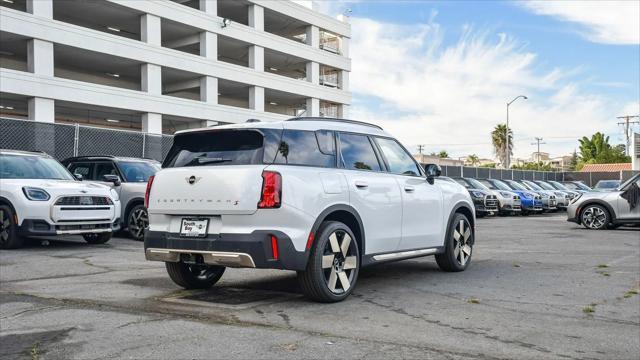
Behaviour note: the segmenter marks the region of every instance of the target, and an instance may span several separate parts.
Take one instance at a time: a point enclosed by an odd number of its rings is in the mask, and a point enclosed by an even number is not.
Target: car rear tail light
[[[272,234],[270,238],[271,240],[272,253],[272,257],[274,260],[278,260],[279,258],[279,253],[278,248],[277,237],[273,235]]]
[[[150,193],[155,176],[156,175],[151,175],[148,180],[146,189],[145,193],[144,204],[145,208],[148,208],[149,204],[149,199]]]
[[[261,198],[258,204],[258,208],[266,209],[267,208],[278,208],[281,206],[282,186],[282,180],[281,176],[278,172],[268,171],[263,171],[262,175],[263,181],[262,185]]]

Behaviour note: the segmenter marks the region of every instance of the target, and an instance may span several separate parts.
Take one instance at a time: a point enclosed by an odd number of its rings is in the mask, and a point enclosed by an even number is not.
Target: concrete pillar
[[[306,65],[306,79],[307,81],[312,83],[313,84],[319,84],[320,72],[320,68],[319,63],[315,62],[307,62]]]
[[[26,4],[27,6],[27,12],[37,16],[48,18],[53,18],[53,0],[27,0]]]
[[[28,71],[37,75],[54,76],[54,56],[53,43],[37,39],[32,39],[28,41],[27,48],[27,59]]]
[[[339,80],[340,81],[339,86],[340,84],[340,89],[347,91],[349,90],[349,71],[342,70],[340,73]]]
[[[218,79],[214,77],[208,76],[204,76],[200,78],[200,100],[209,104],[218,104]]]
[[[28,119],[40,122],[54,123],[55,119],[55,103],[53,99],[35,97],[28,99]]]
[[[254,4],[248,5],[248,24],[257,30],[264,31],[264,7]]]
[[[316,117],[320,116],[320,100],[316,98],[307,98],[306,103],[306,111],[305,116],[312,117]]]
[[[261,112],[264,112],[265,100],[264,87],[253,86],[249,88],[249,105],[250,109]]]
[[[339,118],[346,119],[350,118],[349,117],[349,105],[344,104],[340,104],[338,110],[338,114]]]
[[[149,14],[145,14],[141,16],[141,20],[140,24],[141,28],[141,41],[153,45],[161,46],[161,18],[157,16]]]
[[[210,120],[205,120],[201,121],[201,127],[210,127],[219,125],[220,123],[216,121]]]
[[[141,118],[142,124],[142,131],[146,133],[157,134],[162,134],[162,115],[157,113],[144,113]]]
[[[319,48],[320,39],[319,28],[316,26],[311,25],[307,27],[306,32],[306,43],[312,47],[315,48]]]
[[[341,37],[340,46],[340,51],[341,55],[345,57],[349,57],[349,52],[350,52],[349,48],[350,38],[345,37]]]
[[[249,46],[249,67],[258,71],[264,71],[264,48],[256,45]]]
[[[141,65],[141,90],[149,93],[155,95],[162,95],[162,85],[161,66],[154,64],[147,64],[149,63]]]
[[[199,9],[209,15],[216,16],[217,16],[217,0],[199,0]]]
[[[217,34],[210,32],[200,32],[200,56],[213,60],[217,60]]]

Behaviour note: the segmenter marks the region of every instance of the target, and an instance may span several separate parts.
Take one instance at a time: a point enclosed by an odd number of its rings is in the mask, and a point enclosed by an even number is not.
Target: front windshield
[[[619,181],[615,180],[607,180],[603,181],[599,181],[596,185],[596,188],[605,189],[614,189],[618,187],[619,183]]]
[[[492,182],[498,189],[503,190],[511,191],[512,189],[510,186],[503,182],[498,180],[493,180]]]
[[[527,181],[523,181],[524,184],[529,186],[532,190],[543,190],[538,184],[531,182]]]
[[[539,181],[536,183],[544,189],[547,190],[556,190],[555,188],[547,183],[540,181]]]
[[[453,180],[455,180],[455,181],[466,188],[469,188],[470,187],[468,183],[464,180],[460,178],[457,178]]]
[[[519,190],[528,190],[523,185],[511,180],[507,180],[506,183],[514,189]]]
[[[490,189],[494,190],[498,190],[499,188],[494,184],[490,181],[486,179],[478,179],[480,180],[476,180]]]
[[[576,182],[572,183],[567,183],[568,186],[570,184],[576,186],[577,188],[582,190],[591,191],[592,189],[588,186],[587,185],[582,183],[583,182]]]
[[[4,154],[0,156],[0,179],[43,179],[66,180],[76,180],[58,161],[51,158],[39,156],[25,155],[14,155]]]
[[[134,161],[119,161],[118,165],[126,182],[147,182],[150,176],[154,175],[160,169],[160,165],[152,162]]]
[[[485,185],[476,179],[470,178],[465,179],[475,187],[475,188],[480,189],[486,190],[490,190],[488,186]]]
[[[566,186],[556,181],[547,181],[558,190],[569,190]]]

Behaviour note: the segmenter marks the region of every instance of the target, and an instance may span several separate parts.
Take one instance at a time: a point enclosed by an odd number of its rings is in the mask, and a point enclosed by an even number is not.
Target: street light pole
[[[505,168],[508,169],[510,168],[510,159],[509,138],[509,106],[518,99],[522,98],[525,100],[529,99],[526,97],[528,96],[520,95],[516,97],[511,101],[507,103],[506,112],[507,112],[506,123],[506,164]]]

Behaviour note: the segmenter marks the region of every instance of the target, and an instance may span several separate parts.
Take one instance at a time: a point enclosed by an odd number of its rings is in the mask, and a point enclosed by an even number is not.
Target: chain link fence
[[[164,159],[173,143],[173,136],[149,134],[141,132],[101,128],[74,124],[52,123],[42,123],[34,121],[0,118],[0,148],[29,151],[44,151],[59,160],[74,156],[105,155],[144,158],[150,158],[160,161]],[[594,186],[599,180],[626,180],[639,171],[605,172],[556,172],[521,170],[511,170],[475,167],[447,166],[442,166],[443,175],[451,177],[494,178],[496,179],[531,180],[581,181],[590,186]]]
[[[134,131],[101,128],[74,124],[52,123],[43,123],[32,121],[0,118],[0,148],[29,151],[43,151],[60,160],[74,156],[107,155],[141,158],[149,158],[162,161],[167,154],[173,142],[173,136],[150,134]]]

